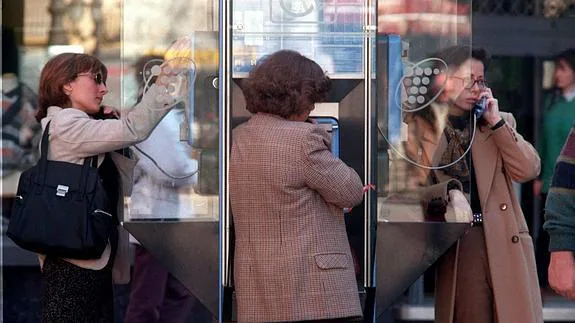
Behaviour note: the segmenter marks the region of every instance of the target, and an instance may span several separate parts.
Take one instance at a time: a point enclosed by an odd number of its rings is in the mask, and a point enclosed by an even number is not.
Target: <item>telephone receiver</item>
[[[487,96],[485,96],[483,97],[477,101],[472,109],[472,111],[478,121],[483,115],[486,109],[487,103]]]
[[[105,106],[103,105],[101,105],[98,113],[92,115],[94,119],[102,120],[109,119],[118,119],[118,117],[116,115],[112,114],[105,114],[104,111]]]

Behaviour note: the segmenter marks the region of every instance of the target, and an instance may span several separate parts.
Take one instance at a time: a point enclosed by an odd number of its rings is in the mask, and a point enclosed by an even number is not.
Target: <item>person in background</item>
[[[13,30],[6,26],[2,25],[3,44],[2,49],[2,86],[1,90],[2,100],[2,177],[8,176],[17,171],[25,170],[36,163],[39,155],[38,148],[41,126],[35,119],[38,106],[38,96],[29,86],[22,82],[19,76],[19,54]]]
[[[309,121],[308,117],[315,104],[325,98],[330,88],[330,80],[318,64],[294,51],[282,50],[261,59],[242,85],[247,110],[253,114],[250,119],[233,130],[229,173],[231,210],[235,233],[234,272],[238,322],[291,322],[298,321],[345,322],[362,316],[353,261],[346,232],[343,209],[355,206],[362,201],[364,191],[361,179],[355,171],[330,152],[330,136],[326,130]]]
[[[540,161],[536,151],[516,130],[516,122],[512,114],[499,111],[498,103],[487,84],[485,72],[491,56],[483,49],[475,49],[465,46],[452,46],[432,55],[448,64],[448,70],[439,74],[433,81],[443,85],[442,94],[438,97],[447,105],[448,115],[444,127],[438,133],[435,124],[416,114],[407,119],[410,130],[408,137],[408,157],[422,165],[442,168],[433,170],[426,168],[416,174],[426,174],[416,181],[431,186],[455,179],[461,182],[463,190],[467,195],[474,215],[473,227],[452,247],[438,261],[436,270],[435,315],[436,322],[442,323],[543,322],[541,297],[538,285],[532,240],[529,234],[523,214],[512,185],[512,181],[525,182],[536,177],[540,170]],[[485,96],[486,100],[485,113],[476,119],[472,111],[476,103]]]
[[[30,87],[21,80],[19,68],[19,51],[13,28],[2,24],[2,62],[1,66],[2,72],[1,100],[2,104],[1,149],[0,153],[2,188],[2,232],[4,228],[4,222],[9,219],[12,205],[21,171],[25,170],[32,166],[38,161],[39,155],[38,147],[41,136],[41,127],[35,118],[38,106],[38,96]]]
[[[575,301],[575,124],[574,124],[561,152],[556,164],[552,182],[547,196],[544,227],[550,238],[549,248],[550,254],[550,264],[548,270],[549,285],[557,293]]]
[[[114,110],[108,107],[102,108],[102,103],[107,92],[107,67],[97,58],[87,54],[64,53],[51,58],[42,69],[39,85],[39,109],[36,117],[44,129],[48,128],[49,140],[48,159],[78,164],[82,164],[85,158],[97,155],[99,172],[109,197],[118,204],[118,214],[113,215],[119,223],[123,218],[123,196],[129,195],[132,184],[131,175],[135,162],[117,151],[144,140],[174,105],[174,98],[166,95],[166,88],[161,84],[153,84],[137,106],[124,112],[121,119],[109,118],[110,114],[115,116]],[[42,281],[42,322],[113,322],[114,310],[113,283],[128,284],[130,273],[128,234],[119,225],[112,229],[110,241],[100,258],[92,260],[64,259],[56,257],[39,255]],[[162,74],[167,78],[172,76],[162,68]]]
[[[134,182],[130,206],[130,219],[149,218],[180,218],[179,187],[196,185],[198,164],[196,160],[190,158],[188,149],[179,140],[179,130],[183,117],[183,109],[176,108],[169,112],[146,140],[136,145],[136,153],[139,159],[135,169]],[[135,255],[130,297],[125,318],[125,323],[167,322],[174,323],[185,322],[196,300],[181,282],[177,279],[143,246],[134,237],[129,238],[135,245]],[[155,82],[155,77],[148,74],[152,66],[161,64],[163,56],[141,56],[134,65],[136,82],[139,86],[138,101],[142,98],[145,83]],[[152,157],[159,167],[155,165],[149,157]]]
[[[543,120],[538,148],[542,163],[542,169],[541,176],[534,183],[534,195],[540,198],[540,216],[543,217],[545,210],[545,203],[551,184],[555,163],[563,145],[569,133],[572,123],[575,119],[575,49],[568,49],[555,57],[554,90],[545,97],[543,107]],[[545,286],[548,280],[547,275],[549,263],[549,237],[546,231],[542,230],[543,221],[539,221],[540,225],[534,233],[537,237],[536,246],[536,256],[540,286]]]

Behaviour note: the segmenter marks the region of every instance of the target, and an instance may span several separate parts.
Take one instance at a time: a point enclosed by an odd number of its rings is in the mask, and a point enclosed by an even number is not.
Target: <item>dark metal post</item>
[[[49,45],[61,45],[68,44],[68,39],[65,27],[64,26],[64,18],[67,7],[64,0],[51,0],[49,9],[48,10],[52,17],[51,27],[49,33],[49,39],[48,41]]]
[[[533,144],[536,148],[539,145],[540,127],[542,120],[541,100],[542,90],[542,59],[536,56],[534,59],[533,72],[533,102],[534,100],[533,109]],[[541,204],[541,200],[534,195],[532,206],[532,219],[531,227],[533,240],[536,242],[539,236],[539,228],[542,220],[540,212]],[[543,0],[534,0],[534,14],[538,17],[542,16],[543,12]],[[537,249],[537,243],[535,243],[536,252],[540,252]]]
[[[100,43],[102,41],[103,31],[103,21],[102,4],[102,0],[92,0],[91,9],[91,15],[94,22],[94,30],[93,35],[95,38],[95,42],[93,50],[93,55],[99,55]]]

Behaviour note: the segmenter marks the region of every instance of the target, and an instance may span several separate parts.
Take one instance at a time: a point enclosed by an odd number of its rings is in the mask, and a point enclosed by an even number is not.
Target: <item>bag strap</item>
[[[45,184],[45,180],[46,176],[45,175],[47,171],[47,158],[49,129],[51,122],[50,120],[46,126],[43,132],[40,146],[41,150],[40,158],[38,163],[39,169],[39,182]],[[42,186],[38,184],[36,193],[41,195],[42,190]]]
[[[97,159],[98,157],[99,156],[95,155],[90,157],[84,158],[84,162],[82,167],[82,171],[80,181],[81,194],[77,195],[77,200],[81,200],[86,193],[89,170],[90,166],[98,168],[97,167]]]
[[[39,182],[45,184],[47,169],[47,159],[49,140],[49,131],[51,119],[47,124],[43,132],[41,142],[41,150],[40,159],[38,163],[39,167]],[[76,198],[81,199],[85,195],[86,191],[86,186],[88,174],[88,170],[90,166],[97,167],[97,160],[98,156],[96,155],[84,159],[80,180],[81,194]],[[42,190],[42,186],[38,185],[37,194],[40,194]]]

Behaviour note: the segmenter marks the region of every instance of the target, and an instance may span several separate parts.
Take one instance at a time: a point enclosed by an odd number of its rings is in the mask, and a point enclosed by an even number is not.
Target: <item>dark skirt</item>
[[[59,258],[47,257],[44,263],[42,275],[43,279],[43,291],[42,300],[43,304],[42,317],[42,323],[64,323],[69,322],[104,323],[113,322],[113,300],[112,271],[108,266],[101,270],[93,270],[81,268]]]
[[[42,273],[43,292],[42,297],[42,323],[114,323],[114,296],[112,274],[113,261],[116,253],[117,245],[117,231],[113,230],[111,238],[112,251],[107,265],[101,270],[84,269],[59,258],[55,257],[45,257]]]

